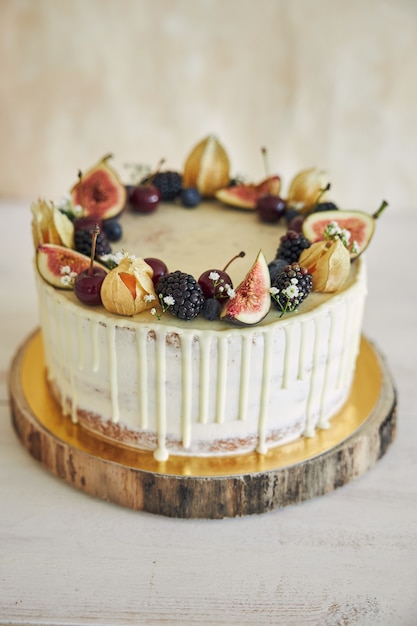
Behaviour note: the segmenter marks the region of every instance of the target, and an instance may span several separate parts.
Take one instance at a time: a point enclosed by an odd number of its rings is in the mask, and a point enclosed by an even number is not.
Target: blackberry
[[[156,292],[159,298],[164,302],[169,305],[169,311],[180,319],[189,320],[199,315],[203,308],[205,299],[202,290],[200,286],[193,276],[180,271],[176,271],[163,275],[159,280],[156,287]],[[170,303],[163,300],[169,296],[174,300]]]
[[[276,258],[280,258],[286,260],[288,264],[298,261],[302,251],[310,247],[311,243],[305,236],[298,232],[289,229],[286,234],[281,237],[279,246],[276,254]]]
[[[87,256],[91,257],[92,240],[93,228],[81,228],[79,229],[75,229],[74,234],[74,244],[77,251]],[[103,232],[100,232],[97,236],[96,243],[95,258],[97,259],[106,254],[110,254],[112,251],[109,241]]]
[[[302,267],[297,263],[293,263],[286,266],[284,270],[278,275],[272,285],[272,300],[274,305],[284,313],[294,311],[306,298],[312,290],[312,277],[306,268]]]
[[[169,201],[173,200],[178,197],[181,191],[182,187],[182,176],[178,172],[172,171],[166,171],[164,172],[160,172],[155,175],[152,180],[152,184],[159,189],[161,197],[161,201]]]

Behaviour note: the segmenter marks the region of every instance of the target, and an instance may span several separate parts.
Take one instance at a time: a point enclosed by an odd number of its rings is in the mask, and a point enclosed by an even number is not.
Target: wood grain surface
[[[105,459],[95,451],[93,438],[90,448],[80,448],[76,439],[62,437],[53,422],[45,424],[29,405],[22,381],[22,370],[29,348],[33,349],[34,337],[29,337],[18,351],[12,363],[9,386],[14,428],[22,444],[35,459],[60,478],[77,488],[90,494],[130,508],[173,517],[214,519],[263,513],[329,493],[367,471],[384,453],[395,437],[396,425],[396,394],[388,371],[382,359],[374,352],[375,360],[369,362],[379,368],[381,376],[380,394],[370,413],[352,434],[320,454],[288,465],[254,472],[242,471],[234,475],[176,475],[165,469],[155,471],[132,466],[120,456],[112,457],[111,450]],[[37,361],[41,373],[36,388],[44,383],[42,358]],[[31,377],[37,375],[31,370]],[[367,350],[373,350],[366,344]]]

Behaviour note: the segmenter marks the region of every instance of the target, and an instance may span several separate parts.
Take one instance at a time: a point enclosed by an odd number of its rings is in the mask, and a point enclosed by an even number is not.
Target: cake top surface
[[[279,175],[267,176],[260,184],[230,182],[228,155],[217,140],[209,137],[195,147],[186,161],[183,172],[159,172],[128,187],[108,164],[109,154],[85,173],[71,189],[67,206],[39,201],[32,205],[32,221],[38,274],[53,287],[61,289],[60,296],[81,309],[94,307],[95,314],[103,318],[118,317],[120,326],[127,326],[133,319],[148,323],[163,322],[176,328],[191,324],[215,330],[235,325],[264,325],[282,319],[283,324],[295,314],[305,314],[350,288],[364,273],[363,259],[355,260],[368,244],[373,232],[375,219],[386,204],[374,215],[340,210],[325,198],[330,185],[324,173],[316,168],[303,169],[291,182],[284,200]],[[108,247],[106,225],[116,221],[123,236]],[[219,288],[212,275],[224,272],[227,265],[227,281]],[[82,210],[83,218],[77,220],[77,210]],[[185,201],[185,192],[192,192]],[[207,288],[207,274],[211,282]]]

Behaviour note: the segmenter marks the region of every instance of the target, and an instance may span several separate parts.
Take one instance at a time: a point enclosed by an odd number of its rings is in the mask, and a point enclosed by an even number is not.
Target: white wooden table
[[[66,485],[35,462],[17,440],[11,425],[7,388],[7,369],[18,346],[37,325],[37,307],[31,267],[32,251],[28,203],[0,201],[1,230],[0,297],[0,359],[0,624],[241,624],[413,626],[417,625],[417,287],[415,259],[417,214],[402,215],[390,208],[379,225],[368,255],[370,286],[364,332],[386,356],[399,392],[398,437],[385,456],[367,474],[325,497],[259,516],[220,520],[179,520],[131,511],[93,498]]]

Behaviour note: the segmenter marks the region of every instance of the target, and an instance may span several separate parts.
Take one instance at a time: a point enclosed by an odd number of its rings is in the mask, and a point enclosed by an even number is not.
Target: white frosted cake
[[[51,391],[68,417],[101,437],[152,452],[157,460],[164,461],[171,455],[218,456],[256,451],[260,454],[303,436],[313,437],[317,428],[330,428],[332,416],[345,404],[351,388],[359,347],[366,290],[365,262],[363,255],[349,266],[348,275],[342,287],[330,293],[312,292],[294,311],[284,312],[271,305],[267,315],[255,323],[236,325],[225,319],[208,320],[201,313],[192,319],[182,320],[167,310],[156,315],[152,307],[132,315],[117,314],[101,305],[89,306],[79,301],[72,289],[61,289],[47,280],[38,259],[36,277],[47,377]],[[275,258],[280,239],[287,229],[284,223],[272,224],[262,222],[253,211],[235,210],[211,198],[191,210],[172,202],[161,202],[158,210],[148,215],[138,215],[126,209],[120,218],[124,234],[118,248],[142,258],[157,257],[164,260],[170,271],[180,270],[197,278],[204,271],[223,265],[242,249],[246,257],[237,259],[227,270],[235,286],[243,279],[261,250],[268,262]]]

